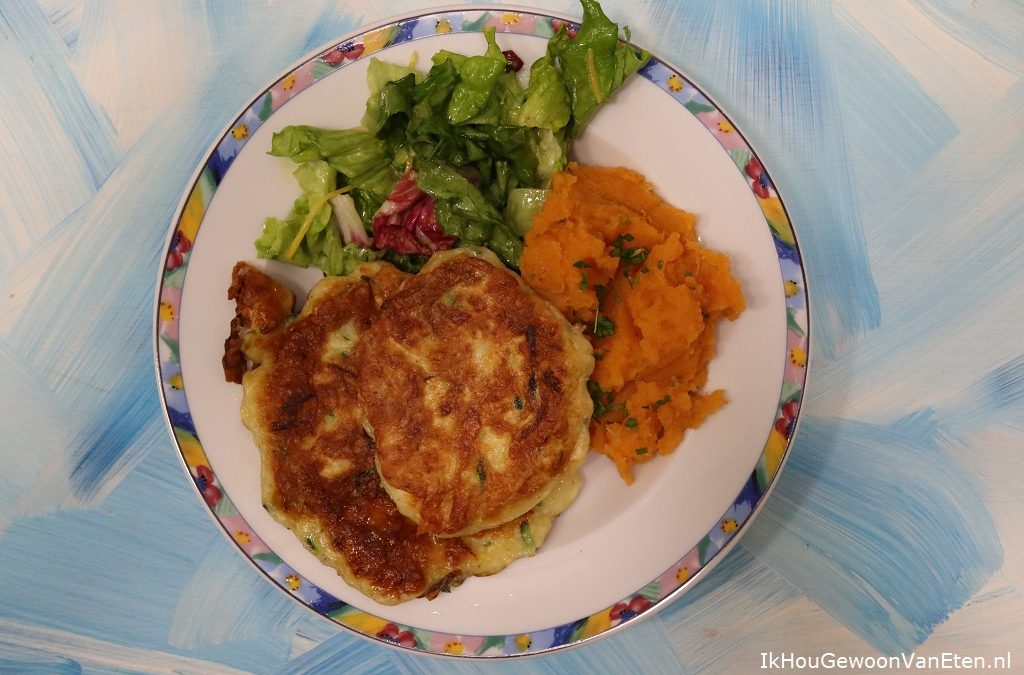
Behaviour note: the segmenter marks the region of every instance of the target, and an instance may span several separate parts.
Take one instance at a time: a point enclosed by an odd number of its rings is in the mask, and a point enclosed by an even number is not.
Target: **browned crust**
[[[571,330],[560,315],[523,287],[513,275],[478,257],[457,256],[407,281],[400,292],[384,303],[378,320],[361,339],[356,351],[360,399],[376,437],[378,468],[390,485],[411,495],[419,502],[420,531],[446,536],[464,534],[514,518],[537,503],[556,476],[561,475],[574,460],[574,447],[581,422],[568,415],[581,373],[566,332]],[[477,437],[483,428],[510,438],[507,466],[496,470],[481,453]],[[481,343],[496,349],[492,372],[483,371],[468,352]],[[445,392],[430,404],[427,387]],[[506,511],[512,503],[524,504],[517,514]],[[439,431],[436,421],[441,420],[448,431]]]
[[[263,504],[277,521],[294,530],[314,554],[337,571],[347,583],[378,602],[390,605],[419,597],[431,598],[462,583],[468,576],[493,574],[518,557],[532,555],[545,536],[557,511],[537,509],[496,528],[461,538],[438,538],[419,532],[416,524],[400,513],[384,488],[374,465],[374,442],[362,429],[362,411],[358,404],[355,356],[338,337],[341,333],[360,340],[377,316],[383,298],[395,296],[408,276],[389,265],[370,264],[350,278],[328,277],[311,289],[305,308],[296,318],[280,320],[278,328],[263,334],[252,330],[241,340],[245,359],[254,366],[244,375],[242,416],[261,451]],[[274,281],[253,267],[244,271],[247,286],[269,288]],[[533,527],[534,545],[522,537],[523,528]]]
[[[439,582],[428,572],[440,566],[448,584],[465,578],[458,565],[471,554],[467,546],[456,540],[439,544],[428,536],[417,534],[416,525],[400,514],[382,487],[373,462],[373,443],[360,426],[354,374],[348,359],[324,360],[322,356],[331,333],[352,321],[358,333],[368,328],[377,309],[370,285],[364,280],[349,284],[340,292],[323,295],[312,312],[305,314],[268,342],[261,338],[260,350],[273,354],[273,378],[251,390],[261,411],[271,448],[266,459],[274,475],[270,501],[275,509],[293,520],[316,516],[325,538],[344,556],[352,574],[369,584],[384,600],[419,596],[429,592]],[[339,475],[327,479],[321,473],[326,462],[345,459],[350,467]]]
[[[376,306],[379,309],[383,302],[398,292],[409,277],[409,275],[390,264],[385,262],[362,263],[356,270],[356,274],[367,281],[371,285]]]
[[[248,328],[263,333],[277,329],[294,311],[295,297],[292,292],[274,279],[245,261],[238,261],[232,270],[232,279],[227,298],[236,302],[236,313],[230,324],[230,333],[224,344],[224,354],[222,358],[222,366],[226,381],[240,384],[247,367],[246,359],[242,351],[242,334]]]

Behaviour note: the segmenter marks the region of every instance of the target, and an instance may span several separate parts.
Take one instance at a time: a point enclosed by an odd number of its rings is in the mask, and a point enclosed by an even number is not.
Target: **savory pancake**
[[[266,333],[278,328],[293,314],[295,303],[295,296],[291,290],[247,263],[239,261],[232,271],[232,282],[228,291],[228,300],[236,300],[236,316],[231,320],[229,336],[225,341],[222,363],[226,381],[241,383],[243,375],[247,368],[246,358],[242,351],[243,333],[252,330],[261,333]]]
[[[589,448],[588,424],[593,404],[585,385],[594,365],[590,344],[562,315],[485,250],[464,248],[435,254],[419,274],[406,280],[400,291],[383,303],[378,317],[356,346],[359,397],[376,444],[376,464],[384,486],[400,511],[418,524],[420,532],[448,538],[471,534],[518,518],[543,500],[561,480],[577,471]]]
[[[243,375],[242,420],[252,433],[261,455],[262,500],[273,519],[291,529],[312,553],[337,572],[348,584],[379,603],[392,604],[449,590],[470,576],[494,574],[518,558],[533,555],[546,538],[555,516],[575,498],[581,482],[572,474],[542,505],[503,526],[460,539],[439,539],[417,532],[417,525],[400,513],[382,486],[374,465],[374,443],[362,428],[362,414],[357,402],[353,349],[377,315],[379,304],[396,291],[406,276],[388,264],[366,264],[349,277],[327,277],[313,286],[299,316],[278,323],[276,328],[263,334],[255,327],[241,339],[244,355],[255,367]],[[238,308],[239,315],[259,316],[284,302],[277,283],[255,268],[243,263],[236,267],[232,285],[237,300],[252,303]],[[265,292],[240,292],[249,285]]]

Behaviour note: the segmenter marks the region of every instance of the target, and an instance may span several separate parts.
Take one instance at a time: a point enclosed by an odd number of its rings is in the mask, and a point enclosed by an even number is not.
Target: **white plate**
[[[721,324],[719,351],[710,368],[708,389],[724,388],[730,403],[685,438],[676,453],[636,467],[636,483],[626,486],[609,460],[593,453],[584,464],[585,486],[578,500],[560,518],[537,556],[519,561],[494,577],[469,579],[452,593],[391,607],[375,603],[345,584],[333,570],[323,565],[261,507],[258,451],[239,417],[241,387],[225,382],[219,363],[234,307],[225,295],[237,260],[256,261],[253,245],[266,215],[284,216],[298,193],[289,160],[267,155],[272,133],[292,123],[343,129],[359,124],[367,94],[365,79],[369,56],[406,64],[415,52],[422,64],[440,48],[471,54],[483,51],[482,24],[498,25],[501,48],[515,50],[528,65],[542,53],[556,19],[530,11],[473,7],[402,18],[353,35],[309,56],[266,89],[229,125],[188,188],[168,242],[158,292],[156,327],[157,369],[169,424],[189,474],[217,520],[247,558],[298,601],[363,634],[429,652],[491,655],[531,653],[580,643],[664,606],[706,572],[760,506],[778,472],[793,433],[806,373],[807,335],[806,286],[797,245],[775,188],[741,135],[718,108],[677,70],[655,58],[602,108],[574,146],[574,159],[590,164],[626,166],[642,172],[666,200],[696,214],[703,244],[729,254],[749,305],[738,320]],[[291,285],[301,298],[321,273],[274,262],[258,264]]]

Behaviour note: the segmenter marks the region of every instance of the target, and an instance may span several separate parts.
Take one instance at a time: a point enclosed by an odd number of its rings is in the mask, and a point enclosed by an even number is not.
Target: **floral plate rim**
[[[157,382],[164,419],[185,470],[210,516],[247,559],[277,587],[308,608],[359,635],[408,651],[462,657],[517,657],[537,655],[576,646],[616,632],[663,609],[703,578],[736,544],[774,488],[798,427],[808,368],[810,323],[806,276],[803,259],[784,204],[759,157],[719,105],[678,68],[654,54],[639,74],[675,98],[714,135],[748,182],[769,227],[783,277],[787,318],[786,358],[798,367],[785,369],[773,427],[750,477],[719,522],[680,560],[630,596],[598,612],[567,623],[515,635],[458,635],[395,624],[340,600],[299,575],[262,542],[221,489],[200,442],[184,396],[177,340],[177,319],[192,243],[218,184],[251,133],[285,103],[313,83],[381,49],[443,32],[478,32],[486,25],[497,25],[500,31],[546,37],[563,24],[573,31],[578,25],[575,20],[542,10],[502,5],[461,5],[419,11],[392,18],[356,30],[306,55],[258,93],[222,131],[193,175],[177,209],[162,254],[156,291],[153,344]],[[433,19],[433,30],[428,33],[420,23]],[[788,279],[783,268],[787,259],[793,272]]]

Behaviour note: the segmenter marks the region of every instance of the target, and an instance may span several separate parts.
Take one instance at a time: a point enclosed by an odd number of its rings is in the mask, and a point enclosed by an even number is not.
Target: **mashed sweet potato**
[[[551,193],[526,236],[520,267],[524,279],[571,320],[585,323],[598,360],[589,385],[596,406],[591,424],[591,448],[613,459],[624,481],[633,483],[632,465],[675,450],[687,429],[695,428],[727,401],[723,391],[704,392],[708,363],[715,353],[717,324],[722,318],[735,319],[746,306],[739,284],[731,274],[727,255],[701,247],[695,231],[696,217],[661,200],[641,175],[628,169],[594,167],[571,163],[566,171],[554,176]]]

